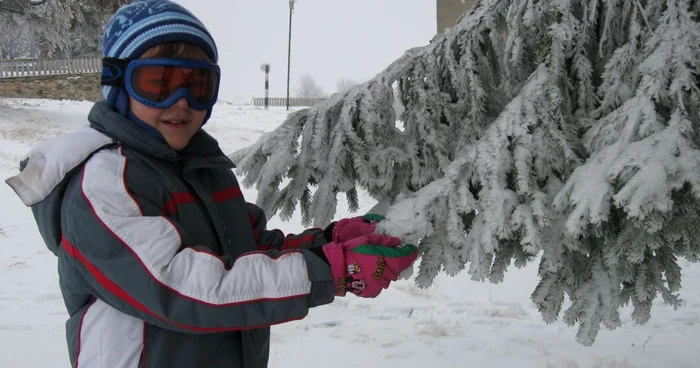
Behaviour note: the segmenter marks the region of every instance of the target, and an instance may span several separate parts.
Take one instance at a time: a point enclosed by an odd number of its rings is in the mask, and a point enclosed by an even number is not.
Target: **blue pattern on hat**
[[[154,39],[160,39],[159,43],[172,41],[175,42],[185,42],[197,44],[206,39],[208,35],[196,28],[188,25],[176,24],[164,24],[148,30],[142,33],[129,43],[126,48],[118,57],[123,59],[127,57],[144,51],[153,46],[143,47]],[[216,50],[214,45],[211,44],[206,47],[201,47],[205,50]],[[216,58],[208,52],[211,58]],[[144,50],[139,52],[136,50]]]
[[[163,43],[176,42],[190,43],[198,46],[204,50],[214,63],[218,62],[218,53],[216,45],[211,35],[203,24],[191,13],[181,6],[171,1],[163,0],[139,0],[120,8],[106,25],[103,40],[103,57],[118,57],[122,59],[137,58],[150,48]],[[104,96],[109,105],[123,115],[128,116],[128,94],[124,88],[105,86],[101,89]],[[205,120],[212,114],[210,109]]]
[[[175,24],[192,27],[194,29],[203,30],[201,38],[203,42],[208,43],[204,48],[212,59],[216,60],[216,47],[210,35],[206,32],[206,28],[193,16],[176,12],[166,12],[164,13],[150,16],[132,25],[127,29],[119,32],[119,36],[111,46],[107,56],[113,57],[117,57],[128,45],[132,44],[133,39],[140,36],[143,32],[161,26]]]

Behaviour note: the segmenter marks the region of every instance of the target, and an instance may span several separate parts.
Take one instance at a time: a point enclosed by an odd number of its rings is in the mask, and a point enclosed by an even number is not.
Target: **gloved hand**
[[[378,296],[380,292],[388,287],[391,281],[396,281],[400,273],[414,262],[419,254],[416,245],[407,244],[402,247],[400,238],[371,233],[343,242],[331,242],[321,248],[329,263],[336,286],[336,296],[345,296],[347,291],[351,292],[360,297],[371,298]]]
[[[367,214],[363,216],[342,219],[329,225],[324,231],[325,238],[330,242],[343,242],[364,235],[374,233],[378,222],[385,219],[383,216],[375,214]]]

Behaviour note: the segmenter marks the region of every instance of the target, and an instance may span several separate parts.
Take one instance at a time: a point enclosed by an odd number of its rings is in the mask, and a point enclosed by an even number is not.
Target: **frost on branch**
[[[269,215],[278,213],[286,220],[299,205],[305,223],[323,226],[334,219],[338,194],[345,193],[352,209],[357,209],[358,190],[367,191],[387,213],[379,230],[421,245],[422,256],[415,281],[426,288],[440,271],[452,275],[466,269],[475,280],[501,281],[510,265],[522,266],[540,256],[540,282],[531,297],[548,323],[559,318],[565,296],[573,302],[562,314],[569,325],[579,324],[578,342],[592,344],[601,325],[611,329],[620,326],[619,307],[632,302],[637,323],[647,322],[653,300],[660,295],[668,304],[679,306],[680,274],[677,257],[699,260],[700,160],[698,66],[700,58],[700,2],[688,0],[483,0],[446,34],[436,36],[428,46],[412,49],[371,80],[311,108],[291,114],[279,128],[261,137],[255,144],[232,155],[247,186],[255,185],[259,192],[258,202]],[[393,105],[398,98],[404,111],[397,117]]]

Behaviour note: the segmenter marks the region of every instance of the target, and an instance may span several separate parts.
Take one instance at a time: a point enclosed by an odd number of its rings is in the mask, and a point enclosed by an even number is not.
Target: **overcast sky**
[[[370,79],[390,63],[401,56],[406,49],[427,44],[436,32],[435,0],[296,0],[292,26],[291,87],[292,95],[300,75],[310,73],[327,92],[334,93],[337,80],[347,78],[360,82]],[[270,97],[286,97],[287,51],[289,8],[289,0],[174,0],[186,7],[202,20],[213,35],[218,45],[223,76],[221,94],[221,100],[247,99],[264,94],[264,75],[260,68],[261,63],[271,63],[270,86]]]

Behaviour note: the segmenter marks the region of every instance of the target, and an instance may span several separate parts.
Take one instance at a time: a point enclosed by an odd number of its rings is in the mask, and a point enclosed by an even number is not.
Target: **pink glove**
[[[339,243],[334,242],[324,245],[322,249],[330,264],[333,277],[336,282],[336,296],[345,296],[347,291],[351,292],[360,297],[371,298],[378,296],[380,292],[388,287],[391,281],[396,281],[400,273],[414,262],[418,255],[417,247],[410,244],[400,247],[401,239],[394,237],[388,237],[383,235],[371,233],[345,242]]]
[[[332,242],[343,242],[364,235],[374,233],[378,222],[384,219],[384,216],[373,214],[367,214],[363,216],[343,219],[342,219],[335,224],[332,233]]]

